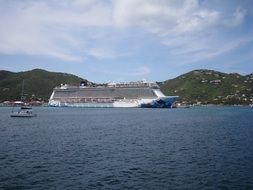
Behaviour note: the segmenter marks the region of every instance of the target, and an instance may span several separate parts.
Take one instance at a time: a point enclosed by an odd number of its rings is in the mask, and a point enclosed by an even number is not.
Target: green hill
[[[16,73],[7,71],[0,71],[0,102],[7,100],[20,100],[22,84],[22,80],[26,81],[25,82],[24,92],[28,100],[32,97],[46,101],[48,100],[52,92],[53,88],[62,84],[68,83],[69,84],[79,84],[81,80],[87,81],[83,79],[71,74],[63,73],[49,72],[44,70],[38,69],[33,70],[24,72],[20,72]]]
[[[211,70],[194,70],[173,79],[158,83],[165,95],[180,95],[179,102],[184,102],[192,104],[200,102],[203,104],[248,104],[252,103],[253,93],[253,74],[244,76],[236,73],[227,74]],[[74,75],[63,73],[50,72],[39,69],[35,69],[30,71],[16,73],[7,71],[0,71],[0,102],[7,100],[18,100],[20,99],[22,84],[22,80],[25,80],[25,87],[24,92],[28,100],[32,97],[46,101],[48,101],[54,87],[59,86],[62,84],[78,84],[82,81],[88,81]]]
[[[182,75],[176,78],[159,83],[162,91],[167,95],[180,95],[179,102],[195,103],[200,102],[204,104],[250,104],[253,96],[253,74],[244,76],[236,73],[227,74],[211,70],[195,70],[188,73]]]

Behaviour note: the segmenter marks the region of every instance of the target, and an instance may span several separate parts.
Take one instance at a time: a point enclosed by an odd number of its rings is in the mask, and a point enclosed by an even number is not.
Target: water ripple
[[[253,137],[253,114],[252,109],[227,107],[214,107],[212,108],[175,109],[84,109],[34,108],[39,116],[31,119],[14,119],[9,117],[10,108],[0,108],[0,189],[106,189],[253,189]]]

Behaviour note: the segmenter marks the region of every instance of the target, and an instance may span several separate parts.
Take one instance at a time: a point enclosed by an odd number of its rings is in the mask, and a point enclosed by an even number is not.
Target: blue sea
[[[93,108],[63,108],[35,107],[33,111],[39,115],[33,118],[10,118],[11,108],[0,107],[0,189],[37,189],[41,190],[52,189],[132,189],[140,190],[159,189],[253,189],[253,109],[248,107],[195,107],[188,109],[133,109],[103,108],[99,109]]]

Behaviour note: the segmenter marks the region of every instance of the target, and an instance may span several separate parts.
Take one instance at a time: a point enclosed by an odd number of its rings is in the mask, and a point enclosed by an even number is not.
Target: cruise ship
[[[119,83],[111,82],[105,85],[97,86],[88,85],[86,81],[82,81],[79,86],[75,86],[71,85],[63,84],[59,87],[55,87],[50,97],[48,105],[55,107],[88,107],[107,108],[114,107],[153,108],[171,108],[173,104],[179,96],[165,96],[161,91],[158,85],[155,83],[144,81],[133,82],[125,83]]]

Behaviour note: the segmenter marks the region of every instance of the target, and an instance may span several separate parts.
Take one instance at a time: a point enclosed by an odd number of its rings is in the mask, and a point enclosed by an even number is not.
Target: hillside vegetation
[[[24,72],[20,72],[16,73],[7,71],[0,71],[0,102],[7,100],[20,100],[21,94],[22,84],[22,80],[25,80],[24,93],[27,99],[33,98],[48,101],[49,98],[52,92],[54,87],[67,83],[70,84],[79,84],[83,79],[74,75],[70,74],[64,73],[49,72],[44,70],[38,69],[33,70]]]
[[[215,104],[248,104],[252,103],[253,91],[253,74],[244,76],[236,73],[227,74],[211,70],[195,70],[188,73],[182,75],[176,78],[159,83],[162,91],[167,95],[180,95],[179,101],[189,103]]]
[[[253,74],[244,76],[236,73],[227,74],[211,70],[195,70],[173,79],[158,83],[165,95],[179,95],[179,102],[182,102],[192,104],[198,103],[205,104],[231,104],[229,105],[238,104],[251,104],[253,95]],[[54,87],[59,86],[62,84],[78,84],[83,81],[89,82],[86,80],[71,74],[51,72],[39,69],[35,69],[30,71],[15,73],[7,71],[0,71],[0,102],[7,100],[20,100],[22,84],[22,80],[25,79],[25,87],[24,92],[28,100],[32,98],[41,100],[48,101]]]

